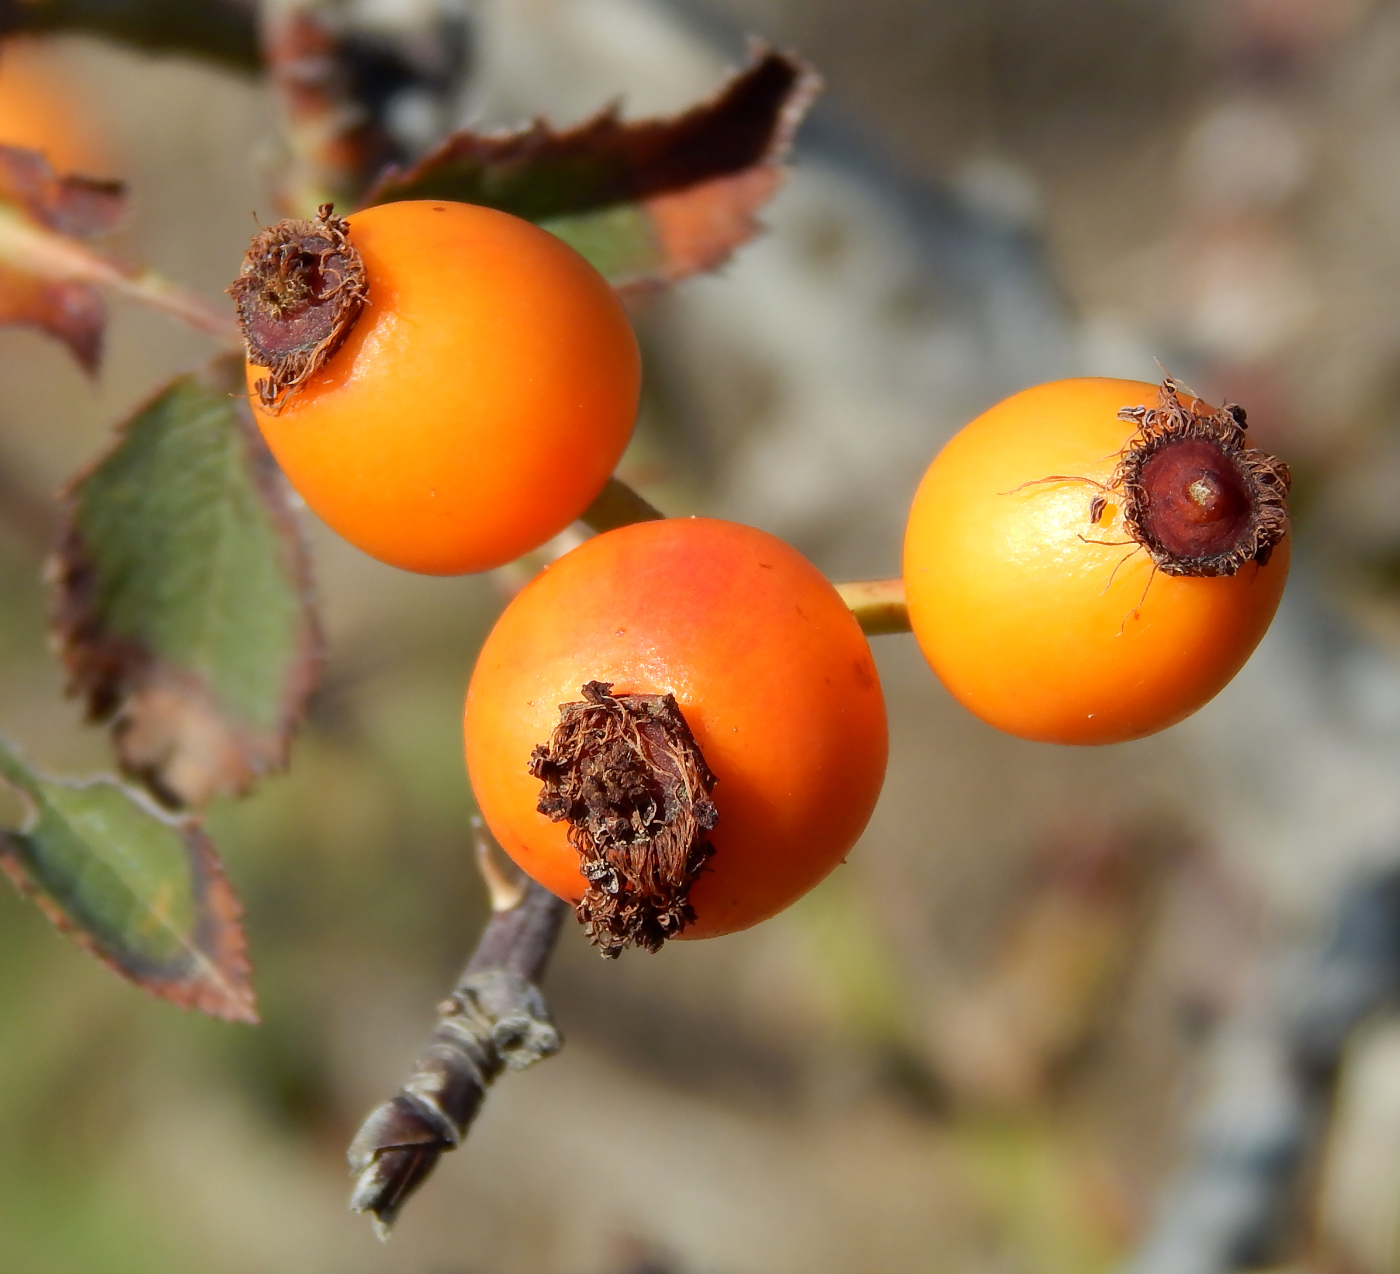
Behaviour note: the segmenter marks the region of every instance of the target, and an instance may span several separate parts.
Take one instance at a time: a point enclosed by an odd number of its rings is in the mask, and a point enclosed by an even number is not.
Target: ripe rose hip
[[[930,466],[915,497],[905,533],[904,575],[910,622],[925,657],[953,696],[991,725],[1030,739],[1066,743],[1106,743],[1141,737],[1180,721],[1214,696],[1245,663],[1274,616],[1289,569],[1286,465],[1245,445],[1245,414],[1237,407],[1213,409],[1174,386],[1106,379],[1073,379],[1037,386],[992,407],[953,438]]]
[[[293,486],[333,529],[372,556],[408,570],[434,574],[477,572],[501,565],[538,546],[579,516],[603,488],[630,437],[639,396],[640,368],[637,344],[619,300],[598,272],[560,239],[519,218],[481,207],[443,201],[408,201],[374,206],[341,219],[326,206],[315,220],[281,222],[258,235],[233,288],[248,349],[248,383],[258,425]]]
[[[485,820],[506,851],[536,881],[572,903],[606,955],[630,943],[655,949],[666,936],[708,937],[748,927],[789,905],[842,861],[861,833],[879,796],[887,753],[886,717],[878,677],[866,638],[830,583],[794,549],[762,531],[712,518],[642,522],[593,538],[548,567],[510,603],[480,651],[464,711],[466,754],[474,792]]]

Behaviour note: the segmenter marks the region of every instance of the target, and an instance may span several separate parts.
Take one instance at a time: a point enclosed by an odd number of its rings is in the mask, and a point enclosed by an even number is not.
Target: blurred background
[[[560,1057],[498,1084],[469,1139],[411,1203],[387,1247],[346,1210],[345,1147],[362,1117],[403,1079],[487,914],[469,851],[470,794],[460,760],[459,705],[476,648],[523,571],[456,580],[406,576],[356,553],[307,518],[330,645],[324,684],[287,772],[209,820],[245,905],[264,1024],[256,1030],[206,1021],[144,998],[55,934],[31,904],[0,890],[0,1266],[8,1274],[806,1274],[929,1270],[976,1274],[1209,1274],[1238,1269],[1357,1274],[1400,1272],[1400,184],[1400,2],[1374,0],[344,0],[345,20],[428,58],[449,24],[467,72],[432,103],[404,93],[388,113],[407,144],[425,145],[443,120],[505,126],[540,113],[565,124],[620,96],[633,116],[680,109],[713,90],[755,34],[808,56],[828,80],[764,235],[721,272],[636,303],[648,378],[642,423],[622,475],[670,512],[716,512],[786,536],[836,579],[894,575],[907,498],[948,434],[1007,393],[1058,375],[1179,376],[1207,398],[1243,402],[1257,443],[1285,456],[1296,474],[1296,572],[1278,622],[1238,681],[1191,721],[1141,743],[1077,751],[1002,738],[949,700],[906,635],[873,638],[893,720],[890,776],[877,815],[851,860],[797,907],[750,932],[605,963],[568,930],[545,985],[568,1044]],[[58,163],[130,181],[135,211],[115,247],[219,301],[258,222],[273,220],[284,155],[273,97],[252,73],[65,34],[0,46],[0,138],[45,146]],[[106,736],[82,725],[47,649],[43,585],[55,490],[164,379],[209,355],[208,340],[131,306],[115,306],[102,375],[88,383],[60,347],[24,330],[0,330],[0,722],[45,767],[79,774],[110,767]]]

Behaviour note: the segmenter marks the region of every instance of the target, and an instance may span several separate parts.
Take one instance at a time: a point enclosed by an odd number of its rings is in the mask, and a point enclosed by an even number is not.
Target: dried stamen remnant
[[[1157,568],[1167,575],[1206,577],[1234,575],[1248,561],[1264,565],[1288,529],[1287,495],[1292,481],[1286,464],[1261,450],[1247,448],[1245,410],[1233,404],[1214,410],[1195,399],[1184,405],[1174,381],[1165,379],[1155,407],[1125,407],[1117,414],[1139,427],[1108,485],[1124,492],[1124,522],[1131,536],[1145,548]]]
[[[253,240],[239,276],[231,288],[250,363],[266,368],[269,375],[257,381],[255,387],[264,408],[275,413],[323,366],[348,335],[366,300],[365,270],[361,258],[347,237],[348,222],[333,215],[332,205],[325,204],[314,220],[286,219],[262,231]]]
[[[655,951],[695,918],[688,892],[714,850],[705,834],[713,828],[718,814],[710,797],[716,781],[672,695],[611,694],[611,684],[592,680],[582,687],[583,701],[560,704],[561,718],[549,741],[534,748],[529,773],[543,781],[538,809],[554,821],[569,821],[568,839],[579,853],[587,889],[574,911],[591,940],[607,958],[615,958],[628,944]]]

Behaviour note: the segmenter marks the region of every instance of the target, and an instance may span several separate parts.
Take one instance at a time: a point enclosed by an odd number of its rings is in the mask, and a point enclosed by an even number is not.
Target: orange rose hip
[[[538,546],[580,515],[602,488],[630,438],[638,400],[641,369],[636,341],[617,296],[590,264],[556,237],[523,220],[491,209],[442,201],[410,201],[373,206],[341,220],[327,208],[314,220],[280,222],[257,237],[233,291],[248,347],[250,393],[260,429],[293,486],[333,529],[371,555],[404,569],[433,574],[467,573],[499,566]]]
[[[600,711],[598,699],[624,700],[611,725],[601,714],[591,719],[599,734],[649,735],[643,749],[661,745],[665,695],[671,696],[700,757],[685,761],[700,836],[713,852],[699,852],[700,868],[672,912],[685,918],[679,937],[707,937],[742,929],[772,915],[806,892],[844,858],[863,830],[879,795],[887,754],[886,716],[869,643],[829,582],[793,548],[754,528],[701,517],[635,524],[592,539],[551,565],[510,603],[482,648],[467,694],[464,725],[468,768],[482,815],[507,852],[537,882],[579,906],[593,884],[606,912],[637,882],[585,879],[572,823],[540,812],[552,799],[541,777],[570,749],[560,741],[561,712]],[[676,762],[662,758],[663,776],[625,774],[619,785],[652,783],[651,793],[621,811],[630,826],[633,807],[668,807],[665,776],[681,772]],[[666,932],[644,926],[632,940],[653,947]],[[622,943],[605,932],[594,932],[605,953],[614,954]],[[669,734],[670,757],[685,752],[685,740]],[[715,780],[707,793],[702,780],[707,769]]]
[[[965,706],[994,726],[1029,739],[1066,743],[1108,743],[1141,737],[1180,721],[1214,696],[1240,669],[1266,630],[1279,602],[1288,571],[1287,467],[1245,444],[1245,413],[1237,407],[1215,409],[1166,384],[1084,378],[1037,385],[996,405],[954,436],[929,468],[915,496],[906,531],[904,575],[911,625],[925,655],[944,684]]]

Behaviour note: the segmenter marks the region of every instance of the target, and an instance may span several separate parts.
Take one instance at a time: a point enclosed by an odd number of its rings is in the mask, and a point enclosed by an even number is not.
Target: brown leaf
[[[99,367],[106,320],[106,305],[97,289],[85,283],[46,279],[0,264],[0,325],[32,326],[63,342],[88,374],[95,374]]]
[[[35,220],[60,233],[81,238],[93,238],[110,233],[117,228],[126,211],[126,191],[123,183],[74,175],[58,175],[41,152],[0,144],[0,201],[21,207]]]
[[[0,324],[34,326],[65,343],[86,372],[94,374],[99,364],[107,312],[93,280],[80,278],[74,271],[55,270],[46,251],[35,251],[32,245],[54,237],[89,238],[113,230],[125,211],[125,192],[120,183],[57,175],[40,152],[0,144]]]
[[[371,191],[366,203],[428,198],[454,199],[498,208],[541,224],[572,244],[618,286],[674,280],[719,265],[759,228],[755,215],[781,184],[782,166],[797,128],[819,89],[819,78],[805,63],[791,55],[759,48],[747,66],[710,99],[674,117],[624,122],[615,106],[570,129],[557,132],[542,120],[518,131],[492,134],[457,133],[407,171],[389,171]]]
[[[121,183],[56,174],[41,153],[0,144],[0,323],[35,326],[64,342],[90,375],[98,368],[106,311],[98,288],[105,288],[159,309],[212,336],[232,340],[238,335],[230,314],[174,287],[153,272],[120,266],[90,248],[83,240],[111,232],[124,213],[126,197]]]
[[[55,587],[54,628],[73,692],[86,698],[90,719],[110,721],[122,765],[169,805],[201,805],[214,796],[243,793],[261,774],[281,767],[319,669],[319,636],[310,595],[308,562],[282,479],[249,417],[239,358],[218,359],[206,372],[177,378],[124,425],[112,449],[74,482],[65,497],[63,531],[51,574]]]

